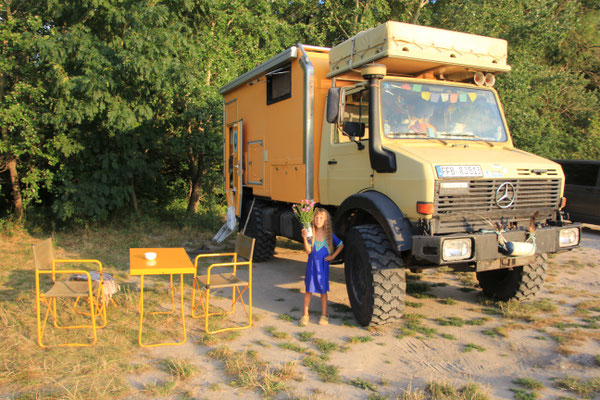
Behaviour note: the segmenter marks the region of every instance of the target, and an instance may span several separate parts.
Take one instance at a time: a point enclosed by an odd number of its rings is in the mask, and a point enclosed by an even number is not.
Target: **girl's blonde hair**
[[[317,209],[313,217],[312,225],[313,231],[313,236],[316,231],[315,219],[318,214],[325,214],[325,222],[323,227],[325,235],[326,243],[329,254],[332,254],[334,249],[333,244],[333,232],[330,214],[326,209],[322,208],[317,208]],[[312,244],[313,248],[315,244],[315,240],[314,239]]]

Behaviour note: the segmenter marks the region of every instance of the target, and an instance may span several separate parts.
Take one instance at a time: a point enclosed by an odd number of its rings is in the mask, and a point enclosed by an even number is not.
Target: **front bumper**
[[[524,257],[509,257],[500,252],[497,233],[477,233],[473,234],[458,234],[439,236],[416,235],[412,237],[412,257],[418,264],[439,266],[443,265],[468,264],[475,266],[477,271],[489,270],[528,264],[534,260],[536,256]],[[580,223],[562,226],[554,226],[537,229],[535,233],[536,254],[547,253],[554,253],[569,250],[580,246],[581,238],[581,228]],[[455,261],[444,261],[442,253],[443,240],[467,238],[471,240],[471,253],[469,258]],[[577,244],[562,248],[559,243],[560,230],[577,228],[579,232],[579,240]],[[501,233],[507,241],[516,242],[526,242],[528,232],[521,230]]]

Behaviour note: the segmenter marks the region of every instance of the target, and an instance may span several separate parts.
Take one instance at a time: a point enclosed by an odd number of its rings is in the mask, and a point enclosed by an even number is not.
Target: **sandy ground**
[[[264,397],[259,390],[241,388],[230,385],[233,378],[225,374],[223,363],[208,356],[208,352],[224,344],[235,350],[256,350],[260,358],[274,366],[291,361],[296,363],[297,380],[286,381],[286,389],[275,398],[348,399],[365,399],[376,392],[348,383],[357,379],[373,384],[381,398],[396,399],[406,390],[422,390],[429,381],[451,384],[458,388],[469,382],[481,383],[491,399],[514,399],[512,389],[519,387],[513,381],[519,378],[534,378],[546,387],[539,391],[543,398],[557,399],[561,396],[578,397],[555,387],[553,379],[571,376],[587,379],[600,376],[600,366],[594,358],[600,354],[600,342],[591,338],[569,347],[571,354],[565,355],[558,353],[557,342],[550,336],[562,329],[551,326],[536,329],[533,324],[519,320],[511,320],[482,312],[485,308],[479,290],[466,292],[459,274],[432,270],[422,273],[421,281],[432,285],[431,292],[436,298],[420,299],[408,296],[407,301],[424,304],[419,308],[407,307],[404,312],[424,314],[423,325],[438,330],[430,339],[421,335],[397,338],[401,324],[375,329],[365,329],[356,325],[351,313],[340,311],[340,304],[348,305],[343,266],[332,266],[329,301],[330,326],[317,326],[320,303],[314,296],[310,309],[315,311],[307,328],[296,325],[301,314],[305,253],[289,247],[277,247],[275,256],[271,261],[254,264],[254,311],[256,315],[254,326],[231,341],[207,345],[201,344],[202,332],[199,321],[188,319],[189,342],[182,346],[140,350],[139,362],[157,365],[156,360],[167,358],[183,358],[198,366],[199,373],[192,379],[179,384],[169,396],[176,399],[184,395],[195,398],[226,399],[237,397],[260,399]],[[566,323],[583,324],[581,317],[574,315],[575,305],[584,301],[600,300],[600,231],[587,230],[583,238],[583,247],[551,258],[549,275],[544,288],[537,298],[547,298],[559,307],[555,312],[537,314],[541,321],[547,318],[557,318]],[[314,332],[316,338],[326,339],[347,348],[343,351],[334,351],[327,363],[339,367],[342,383],[325,383],[302,363],[305,354],[279,348],[278,343],[291,342],[317,351],[313,342],[301,343],[298,335],[303,331]],[[151,368],[127,377],[135,388],[141,389],[147,384],[167,379],[168,375],[157,368]],[[488,318],[482,326],[441,326],[436,318],[459,317],[465,319]],[[507,337],[486,335],[481,332],[513,322],[520,323],[520,329],[510,329]],[[264,329],[271,326],[290,335],[287,339],[276,339]],[[349,337],[370,336],[373,340],[366,343],[350,343]],[[464,351],[466,344],[480,345],[483,350]],[[294,318],[293,323],[279,318],[286,313]],[[443,338],[441,334],[454,335],[454,340]],[[591,315],[600,316],[595,310]]]

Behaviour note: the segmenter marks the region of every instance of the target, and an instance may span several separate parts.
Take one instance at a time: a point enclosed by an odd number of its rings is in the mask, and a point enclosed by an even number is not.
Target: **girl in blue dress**
[[[303,228],[302,235],[305,249],[309,256],[306,268],[305,279],[305,284],[306,290],[304,298],[304,306],[303,315],[300,321],[300,326],[305,326],[309,320],[309,306],[313,292],[321,294],[322,314],[319,321],[320,325],[328,325],[327,308],[327,293],[329,290],[329,261],[335,258],[343,248],[343,242],[333,234],[330,215],[326,210],[318,208],[313,218],[312,225],[313,234],[312,238],[307,238],[307,231]]]

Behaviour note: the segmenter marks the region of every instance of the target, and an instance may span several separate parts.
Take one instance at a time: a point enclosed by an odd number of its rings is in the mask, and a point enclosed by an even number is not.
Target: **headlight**
[[[569,228],[560,230],[559,237],[559,247],[568,247],[577,245],[579,242],[579,228]]]
[[[462,239],[448,239],[443,242],[442,247],[443,261],[451,261],[467,259],[471,257],[472,247],[471,239],[464,238]]]

